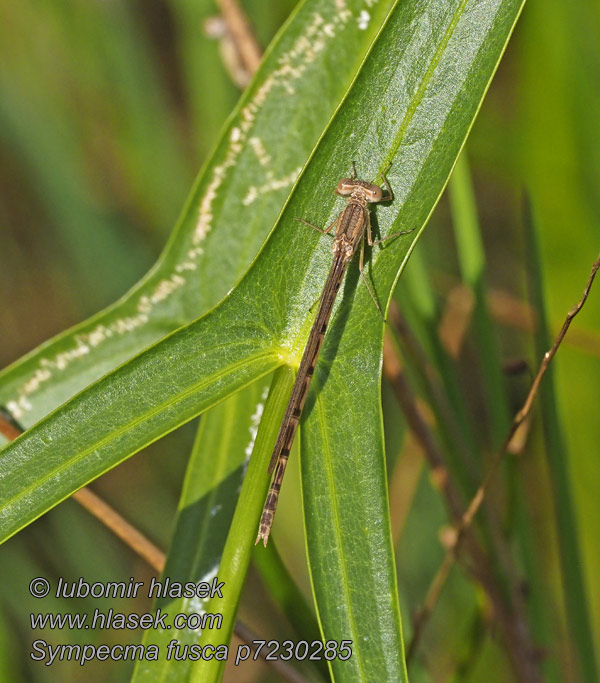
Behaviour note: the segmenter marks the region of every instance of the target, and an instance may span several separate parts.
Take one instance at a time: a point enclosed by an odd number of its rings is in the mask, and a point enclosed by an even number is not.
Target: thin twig
[[[538,392],[541,381],[560,346],[572,321],[582,308],[587,299],[597,272],[600,267],[600,254],[593,266],[581,299],[567,314],[566,318],[550,350],[545,353],[526,399],[523,405],[516,415],[501,448],[496,455],[483,482],[471,501],[461,520],[461,523],[457,529],[456,544],[459,543],[461,534],[470,526],[482,503],[508,447],[513,435],[530,414],[532,406]]]
[[[251,26],[245,14],[236,0],[216,0],[226,25],[228,33],[239,56],[242,65],[249,75],[253,75],[257,69],[262,57],[262,50],[255,36]]]
[[[72,498],[95,517],[149,565],[160,574],[164,570],[165,562],[165,553],[161,550],[113,508],[87,486],[73,493]]]
[[[488,295],[488,304],[492,315],[497,322],[530,333],[534,331],[538,323],[536,314],[530,304],[521,301],[505,291],[498,289],[491,289]],[[578,349],[586,353],[597,357],[600,356],[600,334],[596,331],[579,327],[571,331],[567,343],[569,347]]]
[[[500,450],[496,454],[486,476],[461,517],[456,527],[453,541],[448,549],[445,557],[429,588],[424,604],[415,621],[415,627],[412,640],[409,646],[407,658],[414,652],[424,626],[435,607],[458,554],[459,548],[469,531],[471,525],[485,498],[494,480],[500,465],[516,432],[529,416],[543,377],[560,346],[572,321],[582,308],[587,299],[597,272],[600,267],[600,254],[593,266],[581,299],[567,314],[566,318],[552,346],[545,354],[523,405],[516,414]]]
[[[96,494],[87,486],[73,493],[72,498],[102,523],[159,574],[165,569],[166,554],[106,502]],[[262,659],[280,674],[282,678],[290,683],[305,683],[306,679],[285,661],[275,660],[267,660],[267,651],[262,647],[258,652],[258,657]],[[26,431],[12,416],[6,408],[0,405],[0,432],[11,442]],[[259,637],[247,626],[242,622],[237,620],[234,627],[234,633],[255,652],[257,648],[253,641],[259,641]]]
[[[20,424],[16,421],[7,409],[0,405],[0,433],[4,435],[9,441],[15,440],[24,430]]]

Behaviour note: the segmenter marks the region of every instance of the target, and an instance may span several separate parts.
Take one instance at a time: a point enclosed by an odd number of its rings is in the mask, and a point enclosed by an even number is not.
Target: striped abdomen
[[[266,500],[261,518],[257,542],[262,539],[266,546],[278,501],[280,489],[288,459],[302,412],[333,306],[347,266],[348,260],[341,254],[334,258],[319,305],[318,311],[309,336],[306,348],[302,357],[298,372],[276,442],[269,466],[269,473],[275,472]]]

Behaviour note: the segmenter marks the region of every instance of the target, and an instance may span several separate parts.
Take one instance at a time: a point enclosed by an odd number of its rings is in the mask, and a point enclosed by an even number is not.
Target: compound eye
[[[342,196],[346,196],[350,195],[353,191],[355,187],[355,183],[353,179],[349,178],[344,178],[339,181],[337,186],[335,190],[335,193]]]
[[[382,189],[378,186],[374,185],[365,189],[369,197],[369,202],[375,203],[380,201],[382,198]]]

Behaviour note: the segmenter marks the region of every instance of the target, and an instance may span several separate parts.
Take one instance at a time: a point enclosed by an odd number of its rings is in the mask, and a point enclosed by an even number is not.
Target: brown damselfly
[[[301,219],[296,219],[324,234],[329,234],[335,225],[336,229],[332,247],[333,259],[319,302],[319,306],[298,371],[275,445],[268,469],[269,474],[275,472],[263,509],[256,544],[262,539],[266,546],[273,522],[285,469],[318,357],[337,294],[349,263],[360,245],[359,271],[371,296],[382,316],[381,309],[363,272],[365,233],[369,247],[411,231],[396,232],[382,239],[373,241],[368,204],[390,201],[394,197],[385,175],[381,174],[387,193],[383,194],[382,188],[377,185],[357,179],[355,170],[352,178],[343,178],[338,183],[334,193],[347,197],[347,205],[334,221],[324,230]]]

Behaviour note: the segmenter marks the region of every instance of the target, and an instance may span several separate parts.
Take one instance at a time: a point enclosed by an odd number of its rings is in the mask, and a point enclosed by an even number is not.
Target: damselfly
[[[359,271],[372,298],[381,314],[381,309],[363,272],[365,231],[368,244],[372,246],[411,231],[396,232],[380,240],[373,241],[368,204],[390,201],[394,197],[385,175],[381,175],[387,194],[377,185],[357,179],[355,169],[353,177],[340,179],[334,192],[347,198],[348,204],[334,221],[324,230],[301,219],[296,219],[326,235],[336,226],[332,249],[333,261],[319,301],[319,307],[307,343],[278,435],[268,470],[269,474],[275,472],[263,509],[256,544],[262,539],[266,546],[273,522],[285,469],[323,340],[336,297],[349,263],[360,244]]]

